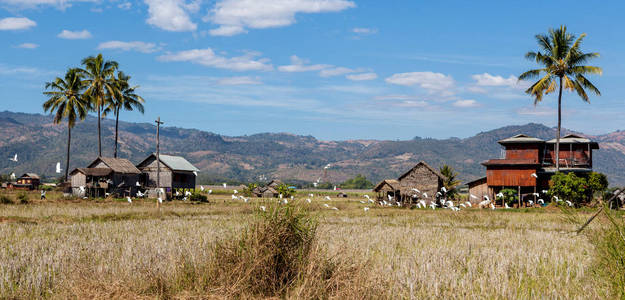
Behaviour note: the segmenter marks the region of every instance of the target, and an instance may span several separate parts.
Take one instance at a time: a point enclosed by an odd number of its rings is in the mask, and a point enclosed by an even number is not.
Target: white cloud
[[[518,78],[512,75],[507,78],[500,76],[492,75],[488,73],[482,74],[476,74],[471,76],[476,82],[476,86],[508,86],[512,87],[517,86]]]
[[[63,31],[56,36],[63,39],[88,39],[92,37],[91,33],[87,30],[77,31],[61,30]]]
[[[326,69],[320,71],[319,74],[322,77],[329,77],[342,75],[346,74],[353,73],[356,71],[354,70],[349,68],[343,67],[335,67]]]
[[[98,49],[115,49],[125,51],[135,51],[143,53],[152,53],[161,49],[153,43],[149,43],[138,41],[125,42],[121,41],[109,41],[99,44]]]
[[[374,34],[378,32],[378,30],[374,28],[354,28],[353,27],[352,32],[360,35],[369,35]]]
[[[431,92],[438,92],[445,91],[447,92],[454,87],[455,83],[452,77],[440,73],[428,72],[410,72],[408,73],[401,73],[395,74],[390,77],[386,78],[386,82],[393,84],[407,86],[412,86],[417,85]]]
[[[479,103],[475,100],[468,99],[466,100],[458,100],[453,103],[453,106],[462,108],[466,108],[475,107],[479,106]]]
[[[355,74],[347,75],[346,78],[350,80],[357,81],[373,80],[378,78],[377,74],[372,72],[368,73]]]
[[[131,8],[132,7],[132,3],[128,2],[124,2],[117,5],[117,7],[121,9],[127,10]]]
[[[62,10],[68,7],[71,7],[72,3],[79,2],[96,2],[99,0],[0,0],[0,3],[5,4],[14,8],[22,9],[35,8],[41,6],[53,6],[57,8]]]
[[[25,43],[21,44],[15,47],[18,47],[16,48],[33,49],[38,48],[39,46],[38,44],[30,43]]]
[[[174,31],[178,32],[185,31],[194,31],[197,29],[197,25],[190,20],[189,12],[196,12],[199,8],[199,2],[192,2],[188,3],[183,0],[144,0],[148,7],[149,18],[145,21],[149,24],[167,31]]]
[[[273,68],[268,59],[264,58],[257,58],[261,54],[254,52],[249,52],[242,56],[228,58],[217,54],[210,48],[204,49],[193,49],[174,53],[170,53],[157,57],[161,61],[172,61],[181,62],[183,61],[195,63],[206,66],[211,67],[236,71],[263,70],[271,70]]]
[[[7,17],[9,18],[0,19],[0,30],[24,30],[36,26],[36,22],[24,17],[17,18],[13,17]]]
[[[556,109],[551,108],[543,106],[534,106],[530,107],[524,107],[516,111],[520,115],[541,116],[552,116],[556,115],[557,111]]]
[[[290,56],[291,61],[291,65],[278,66],[278,70],[282,72],[297,72],[318,71],[333,67],[332,65],[321,64],[309,65],[309,61],[300,58],[295,55]]]
[[[217,81],[218,84],[223,85],[255,85],[263,83],[257,78],[259,77],[241,76],[239,77],[234,77],[222,78]]]
[[[357,6],[354,2],[345,0],[266,0],[262,1],[256,0],[221,0],[216,3],[214,7],[204,19],[205,21],[209,21],[219,26],[218,28],[210,31],[211,35],[224,35],[228,36],[247,32],[245,28],[252,28],[257,29],[288,26],[296,22],[295,17],[296,13],[313,13],[336,12]]]

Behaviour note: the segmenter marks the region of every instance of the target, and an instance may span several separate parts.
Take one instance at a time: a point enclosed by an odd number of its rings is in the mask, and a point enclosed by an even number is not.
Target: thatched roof
[[[373,190],[377,192],[384,190],[388,190],[395,191],[400,190],[400,185],[398,180],[390,179],[385,179],[387,180],[383,180],[375,186]]]
[[[115,173],[130,174],[137,174],[141,173],[140,170],[135,167],[130,161],[126,159],[118,158],[99,157],[87,167],[90,168],[96,165],[101,161],[102,162]]]
[[[419,167],[422,166],[426,167],[429,170],[434,174],[440,178],[443,179],[446,177],[439,173],[440,172],[433,168],[423,161],[421,161],[412,168],[398,178],[399,181],[402,181],[401,180],[412,172]]]
[[[71,175],[75,174],[75,173],[79,172],[85,175],[98,177],[107,176],[113,172],[113,170],[108,168],[78,168],[73,170],[70,174]]]
[[[267,186],[276,187],[283,184],[284,183],[280,180],[276,179],[271,181],[267,184]]]

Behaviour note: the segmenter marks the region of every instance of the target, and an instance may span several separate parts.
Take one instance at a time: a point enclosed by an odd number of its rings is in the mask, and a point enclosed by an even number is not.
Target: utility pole
[[[156,149],[157,171],[157,198],[161,197],[160,178],[160,125],[165,123],[161,121],[159,116],[156,121],[155,121],[157,125],[156,138]],[[157,199],[157,206],[160,210],[160,203]]]

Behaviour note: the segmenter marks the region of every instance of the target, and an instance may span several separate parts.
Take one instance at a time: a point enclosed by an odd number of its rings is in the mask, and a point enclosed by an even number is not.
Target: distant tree
[[[440,167],[440,172],[443,177],[443,186],[447,189],[447,198],[455,199],[458,194],[457,187],[460,183],[460,181],[456,179],[458,175],[453,168],[446,164]]]
[[[318,189],[333,189],[334,185],[332,183],[326,182],[322,182],[324,183],[319,183],[317,186]]]
[[[543,100],[543,95],[553,93],[557,87],[559,91],[558,100],[558,118],[556,148],[556,168],[559,172],[559,151],[561,131],[561,120],[562,94],[563,88],[577,93],[586,103],[590,101],[585,89],[599,96],[600,92],[585,76],[591,74],[602,74],[601,67],[582,65],[592,59],[599,57],[599,53],[584,53],[580,48],[582,41],[587,34],[581,34],[577,39],[574,34],[568,33],[564,25],[557,29],[550,29],[548,34],[539,34],[535,36],[541,51],[530,51],[524,56],[543,66],[543,68],[530,70],[520,75],[518,80],[523,80],[541,77],[527,89],[526,93],[533,96],[535,105]]]
[[[369,189],[373,188],[374,184],[372,182],[368,181],[364,175],[360,174],[359,174],[352,178],[347,180],[341,184],[340,185],[341,188],[346,189]]]
[[[55,112],[54,123],[59,124],[62,120],[67,119],[68,130],[67,151],[67,156],[65,168],[65,182],[68,178],[70,158],[71,130],[74,126],[77,119],[84,120],[88,113],[90,106],[89,102],[83,97],[82,92],[84,87],[80,71],[77,69],[69,69],[63,78],[57,77],[51,82],[46,83],[45,88],[50,91],[44,92],[44,95],[49,96],[48,100],[44,102],[43,107],[45,112]]]
[[[103,112],[103,117],[112,112],[116,116],[115,131],[114,156],[116,159],[118,155],[118,136],[119,118],[120,110],[123,109],[129,111],[137,110],[143,114],[144,113],[143,98],[135,93],[135,91],[139,86],[130,86],[129,81],[131,77],[124,74],[121,70],[117,74],[117,78],[114,78],[114,90],[115,94],[107,94],[107,106]]]
[[[114,61],[105,61],[101,53],[96,56],[90,56],[82,60],[83,69],[79,69],[85,78],[84,83],[87,87],[84,93],[93,102],[91,107],[97,111],[98,119],[98,155],[102,157],[101,136],[101,113],[105,106],[107,99],[111,99],[107,95],[113,95],[116,93],[116,89],[114,77],[114,72],[118,67],[118,63]]]
[[[283,183],[276,187],[276,191],[284,197],[287,198],[295,195],[296,191],[294,189],[290,188],[289,187],[289,186]]]
[[[242,192],[245,196],[250,197],[253,195],[253,190],[257,188],[259,186],[255,183],[249,183]]]

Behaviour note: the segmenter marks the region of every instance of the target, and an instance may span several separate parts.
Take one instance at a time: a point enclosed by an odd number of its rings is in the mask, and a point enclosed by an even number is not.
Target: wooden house
[[[378,195],[378,200],[386,200],[390,195],[394,199],[405,203],[405,201],[412,202],[417,199],[424,198],[424,192],[430,198],[435,196],[438,191],[442,188],[444,176],[425,162],[421,161],[412,168],[402,175],[396,180],[383,180],[373,189]]]
[[[140,171],[127,159],[115,158],[99,157],[85,168],[79,168],[75,169],[70,173],[71,177],[70,183],[71,189],[73,194],[80,197],[105,197],[107,194],[119,196],[134,196],[139,188],[138,184]]]
[[[478,203],[483,199],[485,195],[489,195],[489,192],[487,182],[487,177],[482,177],[475,180],[471,181],[467,183],[469,195],[473,195],[474,197],[469,196],[468,200],[473,203]]]
[[[160,188],[164,189],[166,193],[171,194],[175,190],[194,190],[196,185],[196,180],[197,174],[200,170],[193,165],[184,158],[180,156],[176,156],[160,154]],[[157,188],[157,163],[156,154],[151,154],[136,166],[142,172],[141,181],[144,187],[153,191]]]
[[[521,134],[506,139],[500,140],[499,144],[503,146],[503,157],[498,159],[492,159],[482,163],[486,168],[486,181],[489,197],[493,200],[498,192],[504,189],[514,189],[518,191],[519,205],[530,198],[535,202],[537,197],[535,194],[548,189],[551,176],[556,173],[555,154],[556,139],[547,141]],[[598,143],[576,135],[567,135],[560,139],[559,159],[560,159],[560,172],[573,172],[582,177],[592,172],[592,151],[599,148]]]
[[[21,176],[17,178],[15,182],[10,183],[8,186],[13,189],[28,190],[34,190],[38,188],[40,184],[40,178],[37,174],[33,173],[26,173]]]

